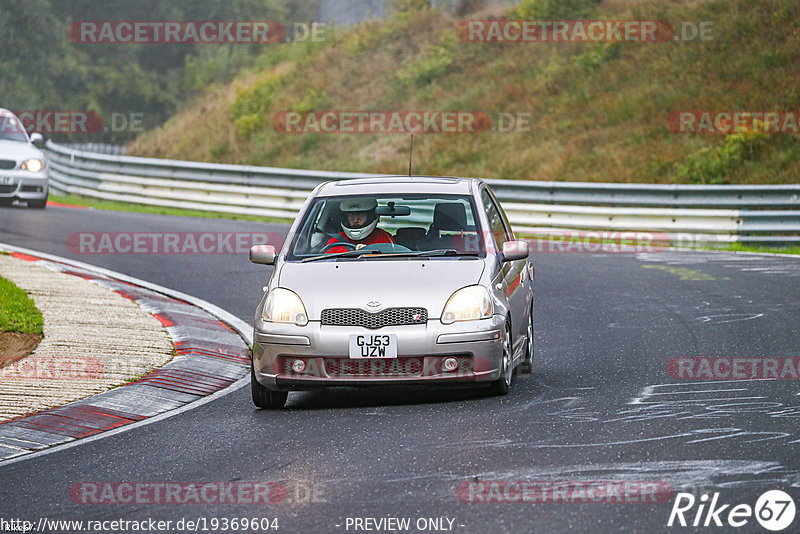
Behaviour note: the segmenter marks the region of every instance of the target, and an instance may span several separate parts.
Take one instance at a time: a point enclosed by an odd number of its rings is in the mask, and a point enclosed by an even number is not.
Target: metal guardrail
[[[659,232],[685,243],[742,241],[753,243],[800,244],[800,185],[741,186],[664,185],[567,182],[543,182],[488,179],[489,184],[502,202],[512,223],[519,232],[546,233],[566,230]],[[51,186],[54,191],[103,199],[217,212],[256,215],[292,219],[312,188],[324,181],[369,177],[374,175],[367,174],[206,163],[100,154],[47,142]]]
[[[124,155],[126,151],[125,146],[105,143],[64,143],[57,146],[93,153],[96,153],[114,155]]]
[[[508,198],[532,202],[558,204],[646,207],[767,209],[787,208],[796,210],[800,209],[800,185],[689,185],[675,184],[669,185],[571,182],[537,182],[506,180],[487,180],[495,191],[501,190]]]

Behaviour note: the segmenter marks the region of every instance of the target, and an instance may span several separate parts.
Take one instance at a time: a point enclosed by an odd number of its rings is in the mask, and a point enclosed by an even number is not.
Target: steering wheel
[[[333,248],[338,246],[342,246],[349,249],[354,250],[356,249],[356,245],[349,242],[345,242],[338,241],[326,244],[320,251],[319,253],[324,253]]]

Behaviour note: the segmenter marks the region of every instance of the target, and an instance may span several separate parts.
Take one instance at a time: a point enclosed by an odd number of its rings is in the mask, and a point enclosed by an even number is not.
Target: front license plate
[[[14,184],[14,178],[9,176],[0,176],[0,185],[3,185]]]
[[[396,334],[360,334],[358,335],[352,334],[349,339],[349,358],[354,358],[365,359],[397,358],[397,338]]]

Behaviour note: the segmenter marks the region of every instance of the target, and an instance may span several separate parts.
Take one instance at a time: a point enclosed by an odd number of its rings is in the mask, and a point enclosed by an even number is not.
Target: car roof
[[[316,196],[344,196],[370,194],[376,195],[397,194],[451,194],[470,195],[478,186],[483,181],[475,178],[466,178],[431,176],[413,176],[396,175],[392,176],[378,176],[329,182],[322,184],[317,191]]]
[[[18,118],[13,112],[9,110],[4,108],[0,108],[0,116],[9,118],[13,118],[17,120],[19,120],[19,116]]]

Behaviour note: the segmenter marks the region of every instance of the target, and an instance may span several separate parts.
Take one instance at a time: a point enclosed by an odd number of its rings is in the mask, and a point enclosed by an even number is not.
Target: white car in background
[[[48,196],[48,176],[46,172],[46,162],[43,152],[33,144],[43,141],[41,134],[34,133],[29,136],[20,120],[10,111],[0,108],[0,206],[9,206],[16,200],[26,202],[28,207],[41,209],[45,208]]]

